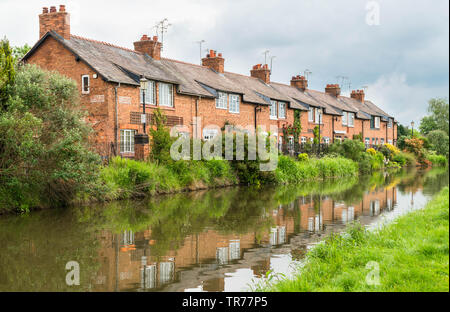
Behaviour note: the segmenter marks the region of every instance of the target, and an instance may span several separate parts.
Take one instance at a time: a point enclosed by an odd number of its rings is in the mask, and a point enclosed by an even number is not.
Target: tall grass
[[[385,226],[376,232],[369,232],[361,226],[356,224],[343,234],[330,236],[322,243],[313,248],[307,256],[304,266],[299,269],[298,276],[294,279],[259,285],[257,290],[290,292],[307,291],[443,291],[449,292],[449,188],[446,187],[423,209],[398,218],[395,222]],[[376,276],[371,274],[379,275],[379,283],[368,283],[366,278]],[[372,271],[377,265],[379,269],[379,274]],[[369,278],[372,282],[377,280]]]
[[[339,178],[356,176],[358,173],[358,164],[355,162],[349,159],[341,157],[326,157],[319,159],[312,158],[306,161],[296,161],[287,156],[279,156],[278,166],[276,170],[276,179],[278,183],[293,183],[328,178]]]
[[[160,165],[150,162],[145,162],[116,157],[111,160],[110,164],[102,169],[100,175],[101,179],[107,186],[110,190],[109,199],[127,198],[188,190],[203,189],[207,187],[212,187],[237,184],[237,180],[228,162],[223,160],[197,161],[188,162],[184,161],[179,161],[164,165]]]

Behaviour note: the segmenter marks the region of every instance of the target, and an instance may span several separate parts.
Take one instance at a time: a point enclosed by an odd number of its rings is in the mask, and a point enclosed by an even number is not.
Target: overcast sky
[[[413,119],[417,123],[426,112],[427,102],[432,97],[448,97],[449,71],[449,0],[391,0],[375,1],[353,0],[297,0],[273,1],[251,0],[149,0],[145,1],[101,0],[64,1],[46,0],[0,0],[0,37],[6,36],[13,45],[34,44],[39,38],[38,18],[43,6],[65,4],[71,15],[71,32],[78,35],[130,48],[142,34],[155,35],[154,25],[165,17],[172,24],[165,35],[163,56],[188,62],[199,63],[199,46],[195,41],[204,40],[202,56],[207,48],[222,52],[225,59],[225,70],[249,75],[252,65],[264,62],[264,51],[269,50],[274,59],[271,81],[288,83],[293,75],[303,74],[306,69],[310,70],[309,88],[323,90],[327,83],[342,83],[342,77],[348,77],[353,90],[367,85],[366,97],[406,125]],[[349,94],[348,85],[343,85],[343,94]]]

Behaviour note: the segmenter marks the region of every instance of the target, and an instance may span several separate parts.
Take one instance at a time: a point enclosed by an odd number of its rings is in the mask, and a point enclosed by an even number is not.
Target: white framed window
[[[121,153],[134,153],[134,137],[136,130],[122,129],[120,131],[120,149]]]
[[[380,127],[380,117],[375,117],[374,120],[374,124],[375,128],[379,129]]]
[[[270,119],[277,119],[277,102],[272,100],[271,99],[270,110]]]
[[[384,145],[384,138],[381,138],[380,140],[380,144],[383,145]]]
[[[322,123],[322,120],[319,120],[321,113],[321,109],[319,108],[315,108],[315,123],[317,124]]]
[[[330,138],[328,137],[324,137],[323,139],[325,144],[329,144],[330,142]]]
[[[214,137],[218,134],[218,130],[216,129],[204,129],[203,132],[203,139],[207,141],[210,140],[214,139]]]
[[[393,119],[391,118],[389,118],[388,124],[388,128],[392,128],[393,124]]]
[[[165,284],[171,281],[174,273],[174,263],[172,262],[161,262],[159,266],[159,280],[161,284]]]
[[[365,138],[365,144],[366,146],[370,145],[370,138]]]
[[[306,143],[307,140],[306,137],[301,137],[301,143]]]
[[[388,140],[388,143],[392,145],[392,140]]]
[[[347,112],[343,112],[342,121],[342,125],[347,125]]]
[[[218,98],[216,98],[216,108],[223,109],[227,109],[228,99],[228,94],[223,92],[218,92]]]
[[[82,75],[82,94],[89,94],[90,92],[90,76],[88,75]]]
[[[354,121],[355,115],[354,113],[350,113],[349,111],[348,115],[348,119],[347,123],[349,127],[354,127]]]
[[[308,111],[308,121],[310,122],[314,122],[314,114],[313,112],[314,108],[312,107],[310,107]]]
[[[229,111],[232,113],[239,113],[240,109],[240,99],[239,95],[234,94],[230,94],[229,96],[230,100]]]
[[[281,118],[286,118],[286,103],[284,102],[279,102],[279,108],[278,117]]]
[[[159,104],[160,106],[173,107],[173,88],[172,84],[162,83],[161,82],[158,84],[159,88]]]
[[[311,144],[312,143],[314,142],[314,138],[311,137],[310,140]]]
[[[155,105],[156,103],[156,93],[155,82],[153,81],[148,81],[147,88],[148,89],[140,89],[140,103],[143,104],[144,102],[144,92],[145,94],[145,104]]]

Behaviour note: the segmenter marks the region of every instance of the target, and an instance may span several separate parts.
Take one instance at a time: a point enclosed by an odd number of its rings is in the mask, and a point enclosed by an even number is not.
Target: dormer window
[[[90,92],[90,79],[89,75],[83,75],[82,78],[82,94],[89,94]]]

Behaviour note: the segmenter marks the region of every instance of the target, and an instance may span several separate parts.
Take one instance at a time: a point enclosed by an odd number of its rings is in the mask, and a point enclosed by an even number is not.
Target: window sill
[[[235,112],[229,111],[229,113],[235,114],[239,114],[241,112]]]
[[[229,108],[225,107],[217,107],[216,105],[216,109],[226,110]]]
[[[146,104],[146,108],[155,109],[159,108],[165,110],[173,110],[174,112],[175,108],[174,107],[164,106],[158,105],[160,106],[156,105]],[[141,105],[142,107],[142,104]]]
[[[268,119],[272,120],[276,120],[275,121],[279,119],[275,117],[271,117]]]

